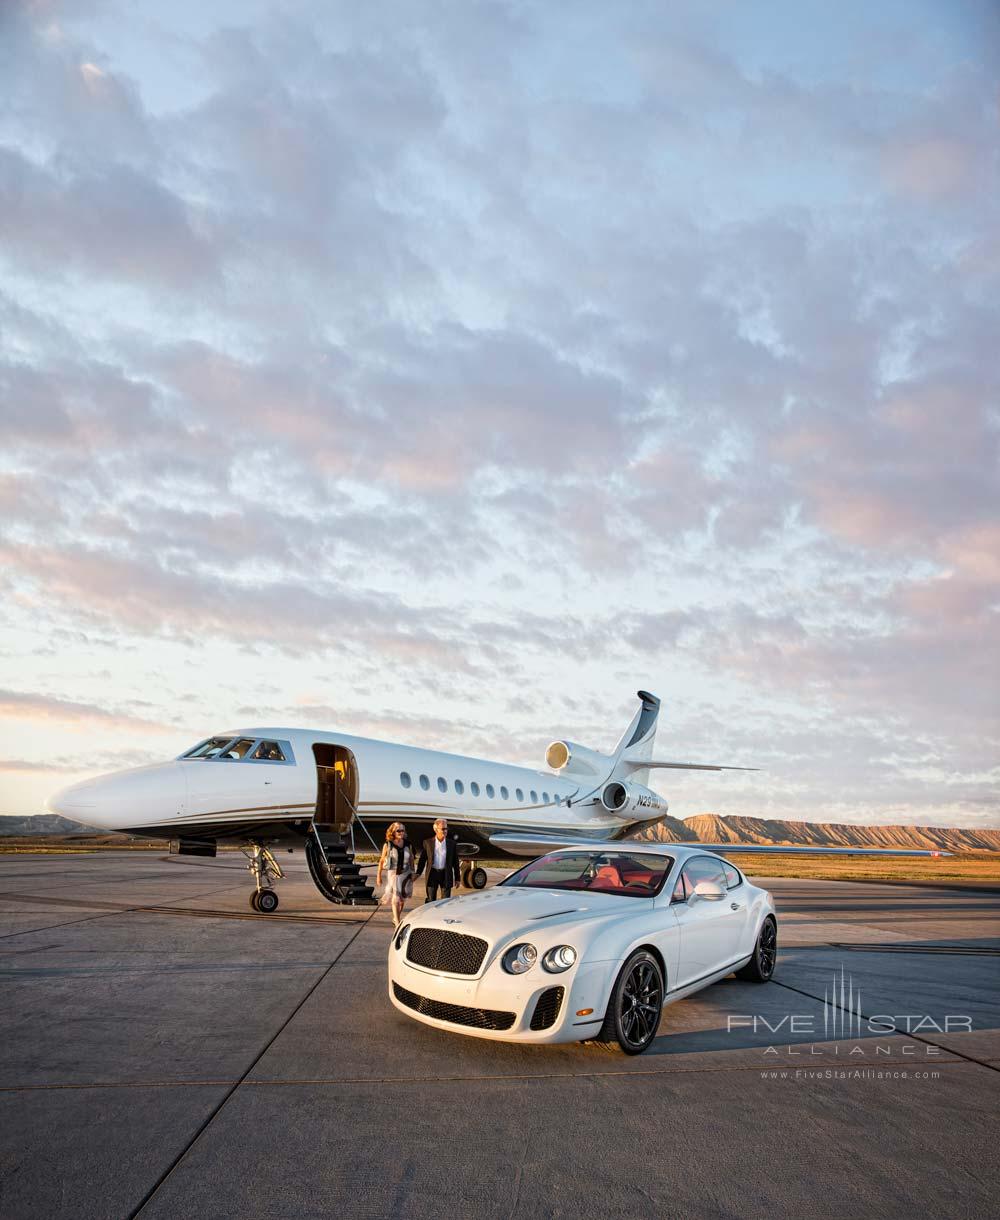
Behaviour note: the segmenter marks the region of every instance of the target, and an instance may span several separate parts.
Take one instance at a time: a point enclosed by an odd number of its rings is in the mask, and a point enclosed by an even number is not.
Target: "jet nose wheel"
[[[279,902],[278,896],[276,892],[270,889],[263,889],[256,894],[256,909],[262,913],[272,913],[278,908]]]
[[[249,862],[247,866],[254,880],[255,888],[249,899],[251,908],[260,913],[271,913],[277,909],[279,902],[277,895],[269,883],[281,879],[284,875],[277,861],[267,848],[258,843],[252,843],[242,849]]]
[[[468,879],[468,884],[471,888],[479,890],[485,888],[488,880],[486,870],[479,865],[469,870]]]

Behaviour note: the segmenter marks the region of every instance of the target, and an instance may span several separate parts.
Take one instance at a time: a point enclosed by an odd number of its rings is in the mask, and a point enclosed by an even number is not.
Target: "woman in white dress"
[[[381,886],[385,876],[385,883],[381,898],[382,905],[391,905],[394,926],[399,926],[406,898],[412,895],[414,867],[413,853],[406,838],[405,826],[396,821],[387,828],[385,844],[380,855],[376,878],[376,887]]]

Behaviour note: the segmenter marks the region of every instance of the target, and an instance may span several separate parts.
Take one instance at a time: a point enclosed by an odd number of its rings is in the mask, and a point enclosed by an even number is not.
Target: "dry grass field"
[[[1000,853],[970,852],[940,858],[918,857],[876,857],[854,856],[830,857],[798,855],[740,853],[737,849],[726,856],[751,877],[758,876],[834,880],[915,881],[927,884],[935,882],[1000,885]],[[108,850],[152,851],[163,853],[170,848],[165,840],[141,840],[112,835],[46,836],[0,838],[0,854],[72,854]],[[478,861],[488,867],[512,870],[519,866],[517,861],[483,860]],[[360,863],[374,862],[375,857],[358,852]],[[238,850],[227,846],[219,850]]]
[[[106,850],[168,851],[167,840],[143,840],[114,835],[41,836],[12,836],[0,838],[0,854],[75,854]]]
[[[742,853],[735,851],[726,857],[750,876],[805,878],[832,880],[915,881],[927,884],[935,882],[1000,884],[1000,853],[984,852],[969,852],[941,858],[919,857],[877,857],[851,856],[835,857]]]

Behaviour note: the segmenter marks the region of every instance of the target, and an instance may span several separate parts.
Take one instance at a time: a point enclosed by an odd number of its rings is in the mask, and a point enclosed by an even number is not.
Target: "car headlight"
[[[525,973],[532,967],[537,958],[537,949],[529,943],[521,943],[513,946],[503,955],[502,962],[503,969],[509,973],[517,975]]]
[[[397,951],[402,950],[408,938],[410,931],[410,925],[406,924],[399,929],[396,935],[394,943]]]
[[[544,969],[552,973],[562,972],[573,966],[577,959],[577,951],[569,945],[561,945],[550,949],[543,955],[542,962]]]

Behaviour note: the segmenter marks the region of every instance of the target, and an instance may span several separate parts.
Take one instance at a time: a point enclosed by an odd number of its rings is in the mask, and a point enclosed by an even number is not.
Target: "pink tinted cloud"
[[[73,701],[38,693],[0,690],[0,718],[16,720],[39,720],[56,722],[74,730],[89,731],[98,726],[137,731],[174,732],[174,727],[161,721],[155,721],[126,712],[110,710],[91,703]]]
[[[976,150],[958,137],[946,136],[930,136],[888,145],[882,153],[882,173],[891,188],[902,193],[930,199],[941,199],[960,194],[972,183]]]

